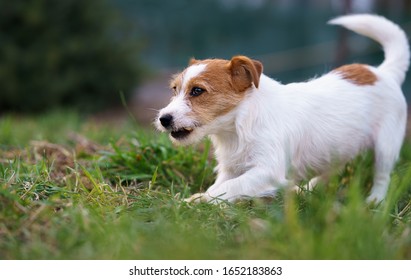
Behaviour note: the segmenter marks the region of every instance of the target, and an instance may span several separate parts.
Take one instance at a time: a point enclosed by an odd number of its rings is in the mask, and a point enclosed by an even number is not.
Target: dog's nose
[[[165,128],[169,128],[171,125],[173,120],[173,116],[169,114],[166,114],[164,115],[159,118],[161,125]]]

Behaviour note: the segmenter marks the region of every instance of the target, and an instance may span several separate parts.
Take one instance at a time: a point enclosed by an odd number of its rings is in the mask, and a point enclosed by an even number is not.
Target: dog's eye
[[[190,95],[191,96],[195,97],[200,95],[205,92],[205,90],[201,88],[197,87],[193,87],[191,90]]]

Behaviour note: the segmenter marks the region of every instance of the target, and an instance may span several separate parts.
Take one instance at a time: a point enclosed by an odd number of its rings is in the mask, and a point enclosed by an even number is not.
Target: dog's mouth
[[[181,129],[176,130],[172,130],[170,134],[171,134],[172,137],[176,139],[182,139],[188,137],[189,134],[192,133],[194,129],[190,127],[186,127]]]

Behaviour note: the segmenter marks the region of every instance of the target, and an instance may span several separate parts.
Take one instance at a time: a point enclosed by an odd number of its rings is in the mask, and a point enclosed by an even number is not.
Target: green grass
[[[371,183],[372,171],[372,154],[366,154],[359,157],[342,172],[335,175],[327,186],[320,186],[313,191],[299,194],[281,193],[273,200],[257,199],[230,204],[211,205],[207,204],[189,205],[181,200],[197,191],[206,189],[214,180],[213,168],[215,164],[211,156],[210,143],[205,142],[195,147],[174,147],[164,135],[138,128],[131,123],[111,125],[86,120],[73,112],[54,112],[42,116],[30,117],[2,116],[0,120],[0,259],[407,259],[411,258],[411,146],[407,141],[392,177],[391,188],[384,204],[372,207],[365,204],[364,197]]]

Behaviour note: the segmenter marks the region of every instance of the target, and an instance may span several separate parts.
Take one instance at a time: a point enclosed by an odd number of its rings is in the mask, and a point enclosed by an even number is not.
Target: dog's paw
[[[194,194],[188,198],[183,200],[186,202],[189,203],[206,203],[210,201],[211,199],[211,198],[208,194],[204,193],[197,193],[195,194]]]
[[[371,205],[376,206],[380,204],[381,204],[384,199],[384,196],[372,194],[370,194],[366,199],[367,204]]]
[[[190,203],[204,203],[219,204],[223,202],[228,202],[228,201],[220,197],[214,197],[212,196],[208,193],[197,193],[193,195],[186,199],[184,199],[185,202]]]

